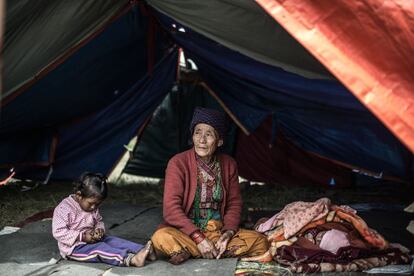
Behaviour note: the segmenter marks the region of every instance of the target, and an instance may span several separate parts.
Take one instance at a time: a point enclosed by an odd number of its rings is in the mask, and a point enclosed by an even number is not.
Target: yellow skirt
[[[190,253],[195,258],[201,258],[201,254],[196,245],[190,237],[173,227],[163,227],[165,228],[158,229],[151,238],[154,247],[157,253],[161,253],[167,256],[172,256],[181,252],[186,251]],[[269,246],[268,242],[265,236],[255,231],[242,229],[239,230],[228,243],[227,248],[224,254],[224,257],[248,257],[257,256],[263,254],[268,250]],[[206,237],[214,243],[220,238],[221,234],[220,229],[222,228],[222,224],[220,221],[210,220],[207,225],[205,231],[203,231]]]

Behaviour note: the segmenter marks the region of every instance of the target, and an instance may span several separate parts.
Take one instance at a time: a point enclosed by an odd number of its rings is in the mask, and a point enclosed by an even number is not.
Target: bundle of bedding
[[[271,245],[269,250],[264,255],[241,259],[245,261],[252,261],[267,262],[274,261],[288,268],[292,272],[302,273],[321,272],[331,272],[360,271],[375,267],[379,267],[392,264],[405,264],[411,261],[408,249],[399,244],[391,244],[378,232],[370,228],[362,218],[358,216],[355,210],[345,205],[340,206],[332,204],[328,198],[322,198],[314,202],[294,202],[289,204],[280,212],[268,219],[262,219],[255,225],[255,230],[266,235]]]

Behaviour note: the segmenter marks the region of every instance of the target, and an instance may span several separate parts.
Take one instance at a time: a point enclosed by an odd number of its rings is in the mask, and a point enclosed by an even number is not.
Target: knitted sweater
[[[97,228],[105,229],[103,221],[98,209],[97,209],[92,212],[86,212],[82,210],[78,202],[73,199],[74,195],[70,195],[61,202],[54,210],[52,225],[52,232],[53,236],[58,242],[58,246],[62,257],[66,258],[66,256],[71,254],[76,245],[85,244],[82,240],[82,234],[86,231]]]
[[[170,160],[166,170],[164,196],[163,203],[163,213],[164,223],[160,227],[172,226],[186,234],[189,235],[198,229],[192,222],[188,215],[193,203],[197,186],[197,167],[194,148],[175,155]],[[232,230],[237,231],[239,227],[242,207],[242,202],[239,185],[237,167],[236,163],[230,156],[223,154],[218,154],[217,157],[220,162],[222,178],[223,198],[221,205],[221,216],[223,224],[223,230]]]

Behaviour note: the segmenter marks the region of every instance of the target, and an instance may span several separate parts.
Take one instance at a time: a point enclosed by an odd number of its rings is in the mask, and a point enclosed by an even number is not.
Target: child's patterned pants
[[[141,250],[145,246],[133,242],[116,237],[112,236],[105,236],[102,241],[96,243],[88,244],[82,244],[75,247],[71,255],[66,256],[70,259],[82,262],[101,262],[117,266],[124,266],[129,265],[129,260],[131,256]]]

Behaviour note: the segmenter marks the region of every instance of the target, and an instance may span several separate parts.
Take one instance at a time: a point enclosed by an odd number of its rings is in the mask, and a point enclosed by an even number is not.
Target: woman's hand
[[[217,242],[216,241],[215,247],[217,248],[218,252],[216,259],[220,259],[222,255],[225,251],[227,247],[228,243],[233,236],[234,234],[235,233],[231,230],[229,230],[224,233],[223,233]]]
[[[211,259],[215,258],[218,254],[218,252],[214,244],[207,238],[204,239],[204,240],[197,244],[197,247],[201,254],[203,258],[207,259]]]

